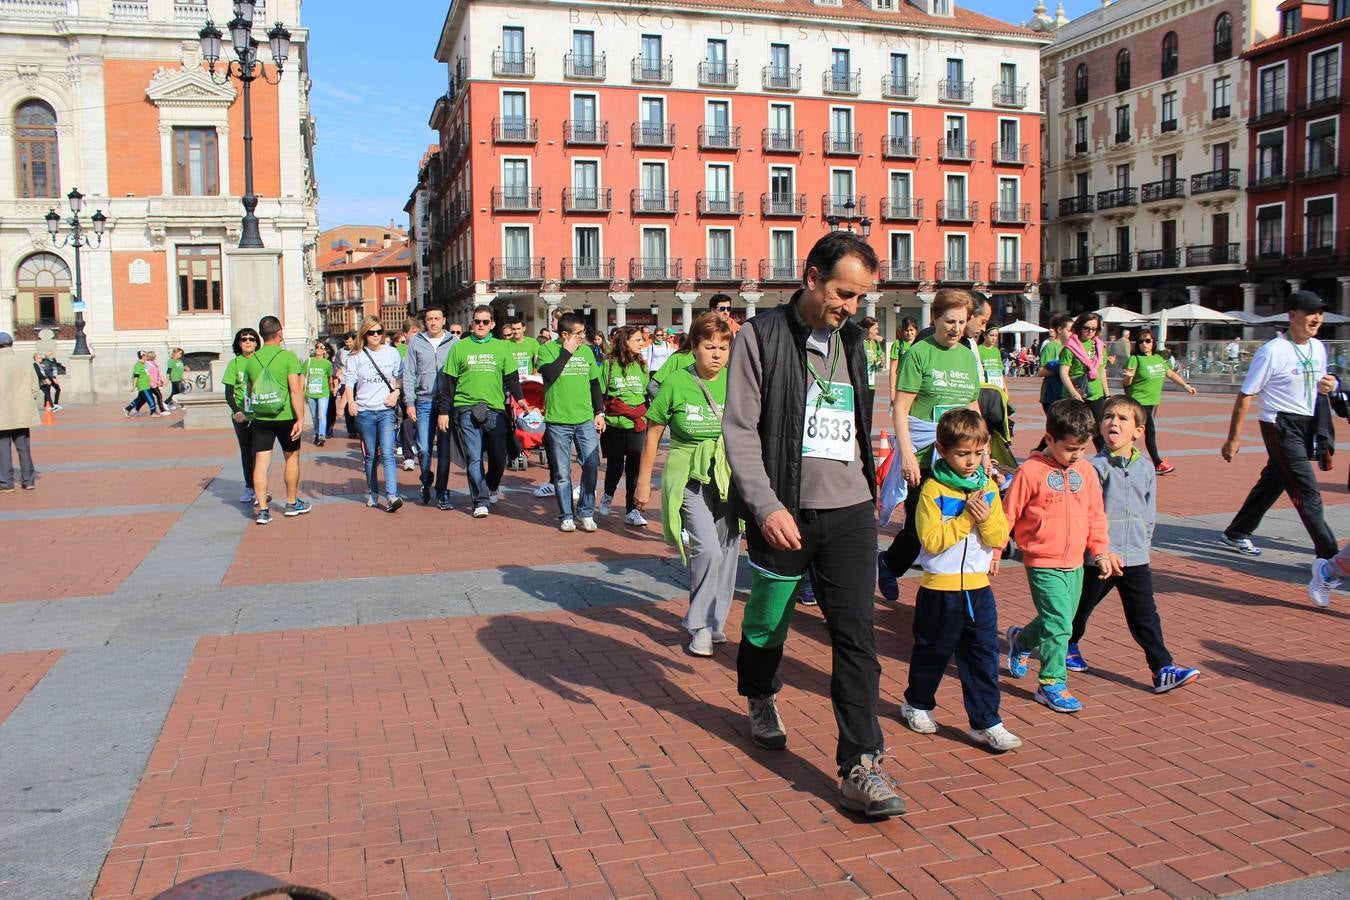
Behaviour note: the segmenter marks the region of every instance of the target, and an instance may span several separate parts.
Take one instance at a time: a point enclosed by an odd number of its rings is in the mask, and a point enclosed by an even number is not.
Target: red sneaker
[[[1156,474],[1161,475],[1171,474],[1175,471],[1175,467],[1168,460],[1164,459],[1155,467]]]

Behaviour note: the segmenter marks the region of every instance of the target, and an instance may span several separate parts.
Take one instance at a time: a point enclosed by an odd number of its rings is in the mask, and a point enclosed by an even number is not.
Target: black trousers
[[[1145,424],[1145,447],[1155,468],[1163,461],[1157,445],[1157,432],[1155,418],[1157,406],[1143,406],[1146,415]]]
[[[911,652],[908,685],[904,695],[906,702],[917,709],[932,710],[936,705],[935,694],[950,660],[955,654],[965,709],[972,729],[983,730],[1001,722],[998,667],[999,657],[997,612],[992,588],[987,586],[966,591],[943,591],[920,587],[917,593],[913,626],[914,645]]]
[[[603,494],[612,497],[616,491],[621,477],[625,480],[625,508],[629,512],[636,508],[634,497],[634,487],[636,483],[643,444],[645,440],[645,431],[640,433],[630,429],[609,427],[601,434],[601,449],[605,462]]]
[[[1260,431],[1270,458],[1240,509],[1224,532],[1230,538],[1250,537],[1257,529],[1266,513],[1283,492],[1287,492],[1305,528],[1312,539],[1316,556],[1323,559],[1334,557],[1338,551],[1337,540],[1324,520],[1322,500],[1311,461],[1315,425],[1312,417],[1279,413],[1274,423],[1260,422]]]
[[[898,578],[903,577],[917,560],[921,547],[916,528],[916,516],[920,490],[918,486],[910,485],[904,504],[905,520],[901,528],[884,554],[887,569]],[[929,477],[931,471],[924,468],[921,472],[921,479]]]
[[[877,716],[880,669],[874,639],[875,554],[877,530],[873,506],[870,502],[833,510],[801,510],[796,517],[802,544],[800,551],[782,551],[771,548],[756,525],[747,522],[747,537],[750,559],[754,564],[782,575],[800,575],[812,567],[817,600],[826,622],[832,646],[831,697],[839,734],[835,756],[843,775],[865,754],[880,754],[885,744]],[[742,639],[737,658],[738,693],[743,696],[763,696],[777,693],[782,685],[776,674],[783,655],[783,647],[759,648]]]
[[[421,468],[420,483],[425,486],[433,486],[432,462],[434,459],[434,488],[438,496],[448,491],[448,483],[451,467],[451,444],[453,436],[451,431],[441,432],[437,427],[434,403],[431,409],[427,441],[429,446],[425,449],[421,458],[427,460],[427,465]],[[456,427],[451,423],[451,428]]]
[[[1105,442],[1101,432],[1101,426],[1104,415],[1104,410],[1107,397],[1104,396],[1095,400],[1089,400],[1085,401],[1091,412],[1094,420],[1094,428],[1092,439],[1095,450],[1099,452],[1104,448]]]
[[[251,488],[253,483],[254,457],[252,431],[252,424],[248,420],[242,423],[235,421],[233,425],[241,455],[241,466],[243,474],[243,480],[245,488]]]
[[[1128,629],[1135,641],[1144,651],[1148,667],[1152,673],[1173,663],[1173,658],[1165,646],[1160,619],[1157,611],[1152,583],[1150,565],[1145,564],[1124,567],[1124,574],[1104,581],[1100,579],[1100,567],[1085,565],[1083,587],[1070,639],[1071,644],[1079,643],[1085,634],[1088,620],[1094,610],[1113,588],[1119,592]]]

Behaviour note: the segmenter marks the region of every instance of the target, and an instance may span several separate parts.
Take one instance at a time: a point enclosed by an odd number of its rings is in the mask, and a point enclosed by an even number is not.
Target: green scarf
[[[938,459],[932,469],[933,477],[942,485],[951,489],[971,493],[984,490],[988,482],[988,474],[983,466],[978,467],[973,475],[967,478],[959,475],[952,470],[945,460]]]

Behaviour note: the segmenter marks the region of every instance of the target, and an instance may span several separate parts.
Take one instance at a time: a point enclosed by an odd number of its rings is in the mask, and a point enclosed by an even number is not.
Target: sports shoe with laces
[[[430,505],[432,497],[432,490],[430,485],[422,485],[420,489],[420,499],[423,506],[427,506]]]
[[[495,490],[490,492],[489,497],[489,502],[491,505],[495,505],[500,502],[500,490]]]
[[[786,747],[787,737],[783,723],[777,711],[775,695],[748,698],[751,740],[758,746],[772,750],[781,750]]]
[[[640,510],[634,509],[625,514],[625,523],[631,526],[640,527],[644,527],[649,523],[642,514]]]
[[[442,492],[437,499],[437,508],[443,511],[452,509],[449,492]]]
[[[713,651],[712,629],[704,627],[691,632],[691,638],[687,646],[687,652],[693,656],[704,657],[712,657]]]
[[[416,461],[411,458],[405,458],[402,464],[402,469],[405,471],[411,471],[415,469],[417,465]]]
[[[1166,459],[1163,459],[1155,468],[1156,475],[1165,475],[1173,473],[1175,470],[1175,466]]]
[[[396,496],[388,498],[385,509],[386,513],[395,513],[405,504],[401,496]]]
[[[611,514],[613,498],[612,495],[604,495],[599,503],[597,511],[600,516],[607,516]]]
[[[895,574],[891,572],[885,562],[885,551],[879,551],[877,555],[878,587],[883,598],[889,602],[898,602],[899,594],[898,580]]]
[[[913,731],[920,734],[934,734],[937,730],[937,726],[929,711],[916,708],[903,701],[900,712],[902,721]]]
[[[1085,660],[1082,656],[1078,645],[1071,642],[1068,646],[1066,656],[1066,667],[1069,671],[1078,672],[1085,672],[1089,671],[1089,667]]]
[[[1018,642],[1018,637],[1023,629],[1016,626],[1012,626],[1007,630],[1008,652],[1007,668],[1010,675],[1015,678],[1020,678],[1026,675],[1028,671],[1028,660],[1032,651],[1023,649]]]
[[[1320,608],[1325,608],[1329,606],[1331,601],[1331,592],[1339,587],[1341,583],[1340,579],[1332,576],[1330,569],[1330,560],[1322,559],[1314,559],[1312,566],[1312,576],[1308,584],[1308,592],[1311,602]]]
[[[1164,693],[1188,684],[1198,678],[1201,673],[1198,669],[1169,665],[1161,668],[1153,676],[1154,693]]]
[[[271,516],[270,509],[266,507],[261,507],[258,512],[255,519],[255,523],[259,525],[266,525],[271,523]]]
[[[1247,537],[1233,538],[1221,532],[1220,538],[1220,542],[1228,548],[1243,555],[1255,557],[1261,555],[1261,550],[1255,546],[1253,542]]]
[[[798,602],[802,605],[808,607],[814,607],[819,605],[815,595],[813,585],[809,576],[804,576],[800,582],[800,590],[798,596]]]
[[[1022,740],[1014,734],[1007,730],[1001,722],[987,729],[970,731],[970,736],[978,743],[1000,753],[1015,749],[1022,745]]]
[[[891,779],[882,769],[882,757],[878,755],[864,754],[859,761],[841,781],[841,807],[875,818],[882,818],[903,815],[905,811],[904,802],[897,793]]]
[[[244,490],[239,499],[239,503],[254,503],[256,500],[256,495],[253,489],[249,488]]]
[[[365,504],[367,508],[378,508],[379,504],[377,498],[372,494],[368,494]]]
[[[582,516],[579,522],[579,526],[582,531],[588,533],[594,533],[598,527],[593,517],[587,516]]]
[[[555,495],[555,487],[551,482],[547,482],[535,488],[533,492],[533,496],[538,497],[550,497]]]
[[[284,505],[284,517],[294,517],[306,514],[312,510],[312,505],[306,502],[298,498],[293,502],[289,502]]]
[[[1056,684],[1044,684],[1039,687],[1035,695],[1037,701],[1057,712],[1066,713],[1076,712],[1082,710],[1082,703],[1070,692],[1065,684],[1060,683]]]
[[[711,639],[714,644],[726,643],[728,640],[727,636],[721,631],[712,628],[711,633]]]
[[[571,533],[576,531],[576,524],[574,519],[570,518],[562,519],[559,526],[559,531],[566,533]]]
[[[477,519],[486,518],[489,514],[489,508],[485,505],[478,505],[473,508],[472,516]]]

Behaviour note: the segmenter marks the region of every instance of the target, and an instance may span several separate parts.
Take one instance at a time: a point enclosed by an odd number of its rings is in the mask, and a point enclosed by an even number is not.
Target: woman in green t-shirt
[[[226,368],[221,378],[227,403],[232,414],[233,425],[240,450],[244,489],[240,499],[241,503],[257,502],[252,486],[254,459],[251,423],[245,408],[244,371],[248,360],[261,346],[261,340],[256,329],[246,327],[238,330],[233,341],[232,348],[235,355]]]
[[[688,335],[695,362],[675,371],[665,380],[646,413],[649,421],[637,480],[636,499],[638,509],[645,509],[650,501],[650,484],[663,433],[668,424],[671,433],[669,451],[661,482],[661,513],[665,540],[680,548],[690,572],[690,607],[682,623],[691,636],[688,653],[705,658],[713,654],[713,644],[726,642],[724,630],[735,586],[740,544],[739,518],[730,504],[730,470],[723,444],[721,419],[726,397],[727,371],[732,336],[730,324],[713,310],[697,317]]]
[[[643,527],[648,523],[636,505],[635,492],[647,421],[646,394],[649,376],[641,354],[644,344],[640,330],[629,325],[616,329],[607,359],[602,362],[600,381],[606,416],[606,427],[601,436],[601,449],[606,465],[602,498],[597,512],[602,516],[610,514],[614,495],[621,477],[626,480],[626,524]]]
[[[306,400],[314,430],[314,443],[318,446],[324,446],[328,432],[328,407],[331,401],[333,380],[333,368],[328,356],[328,345],[322,341],[315,344],[311,357],[304,364],[303,374],[306,390]]]
[[[1171,380],[1193,396],[1197,393],[1195,388],[1187,383],[1172,367],[1170,359],[1157,352],[1154,335],[1150,328],[1141,328],[1136,331],[1131,355],[1126,364],[1122,382],[1124,390],[1144,408],[1146,416],[1145,427],[1145,445],[1158,475],[1171,474],[1176,468],[1160,455],[1156,439],[1155,412],[1160,402],[1165,380]]]
[[[1096,424],[1093,435],[1094,447],[1099,451],[1104,447],[1104,440],[1100,432],[1106,399],[1110,396],[1107,374],[1108,360],[1105,345],[1100,338],[1102,319],[1096,312],[1087,312],[1078,316],[1061,353],[1059,370],[1065,396],[1084,402],[1090,407]]]
[[[894,404],[896,390],[895,386],[901,361],[913,344],[918,334],[918,323],[914,317],[907,316],[901,319],[895,334],[895,339],[891,345],[889,356],[890,360],[888,398]]]
[[[867,365],[868,382],[866,394],[867,400],[867,409],[871,410],[874,404],[878,380],[883,379],[887,368],[887,356],[885,347],[879,336],[879,324],[877,318],[866,316],[858,322],[864,333],[864,348]]]

